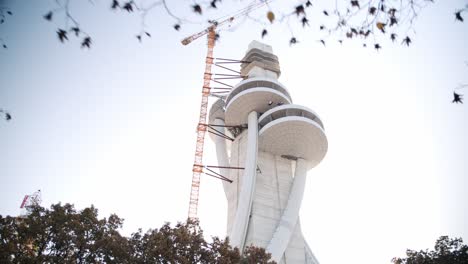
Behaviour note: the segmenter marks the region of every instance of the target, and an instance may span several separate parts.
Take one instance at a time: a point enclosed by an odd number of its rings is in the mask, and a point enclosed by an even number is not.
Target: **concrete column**
[[[307,262],[305,263],[315,264],[319,264],[319,263],[309,246],[306,241],[305,242],[304,240],[306,249],[307,257]]]
[[[288,245],[289,241],[298,221],[300,207],[302,202],[306,179],[307,169],[306,161],[302,159],[298,159],[296,163],[296,167],[294,179],[290,191],[286,208],[284,210],[283,214],[270,242],[266,249],[268,252],[272,254],[272,260],[279,263]]]
[[[238,205],[235,218],[230,236],[232,247],[238,247],[241,252],[243,251],[251,210],[256,179],[258,143],[258,116],[257,112],[253,111],[248,116],[248,122],[247,143],[245,167],[240,191],[238,199]]]

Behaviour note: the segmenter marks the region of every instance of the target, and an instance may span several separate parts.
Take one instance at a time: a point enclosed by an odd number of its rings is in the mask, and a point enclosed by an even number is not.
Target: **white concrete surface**
[[[310,120],[314,121],[320,125],[323,130],[324,128],[323,123],[318,115],[312,110],[304,106],[299,105],[295,104],[287,104],[285,105],[278,106],[269,110],[262,114],[259,118],[259,124],[260,128],[264,126],[269,122],[276,119],[283,117],[292,116],[297,116],[309,118]]]
[[[263,87],[267,88],[271,88],[278,91],[282,93],[287,97],[288,97],[289,101],[292,101],[290,94],[288,90],[284,85],[279,82],[274,78],[269,78],[265,76],[261,76],[263,77],[259,77],[249,78],[244,80],[240,82],[236,85],[233,88],[229,93],[226,98],[226,103],[229,104],[230,100],[236,95],[241,92],[251,88]]]
[[[288,97],[282,93],[271,88],[259,87],[257,88],[251,88],[240,93],[234,96],[228,103],[226,107],[225,117],[225,121],[227,125],[241,125],[247,123],[247,117],[249,113],[253,111],[257,112],[262,113],[275,106],[269,102],[277,102],[282,104],[286,104],[291,103]]]
[[[277,155],[287,155],[306,159],[310,168],[312,168],[319,164],[326,154],[328,147],[328,142],[325,133],[319,124],[305,117],[290,116],[277,119],[270,122],[260,129],[259,136],[259,150],[270,152]]]
[[[318,164],[324,157],[327,151],[328,145],[322,122],[316,113],[305,107],[293,104],[287,89],[275,79],[279,74],[279,64],[278,72],[262,69],[262,63],[271,69],[275,67],[275,55],[262,53],[272,53],[271,47],[254,41],[249,47],[262,50],[250,58],[262,61],[254,65],[244,65],[244,69],[249,77],[256,76],[243,81],[234,87],[224,102],[219,100],[215,103],[210,111],[210,122],[214,124],[241,125],[248,123],[248,128],[238,134],[228,149],[224,138],[211,136],[215,143],[219,166],[245,167],[245,170],[219,170],[224,175],[234,182],[223,184],[228,204],[227,232],[232,246],[238,247],[241,251],[247,246],[253,245],[265,248],[272,254],[272,258],[280,264],[319,264],[302,234],[299,213],[304,191],[307,171]],[[225,132],[226,128],[220,127],[216,131]]]
[[[289,193],[288,201],[275,232],[266,249],[269,252],[271,252],[273,260],[279,263],[289,243],[299,218],[299,213],[304,191],[307,172],[307,166],[306,161],[302,159],[298,159],[296,163],[295,175],[291,189]]]
[[[247,149],[245,167],[243,177],[243,181],[238,200],[237,210],[233,224],[232,231],[230,235],[231,243],[234,247],[238,247],[242,253],[243,251],[248,224],[250,216],[254,191],[255,190],[257,161],[258,141],[258,114],[254,111],[248,114],[248,137],[246,151]]]

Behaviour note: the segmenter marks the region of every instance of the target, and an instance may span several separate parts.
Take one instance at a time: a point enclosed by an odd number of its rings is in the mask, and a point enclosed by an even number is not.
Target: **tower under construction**
[[[232,245],[243,250],[246,246],[253,245],[265,248],[277,263],[291,264],[300,263],[319,263],[302,235],[299,213],[305,186],[307,172],[321,162],[327,151],[328,144],[322,121],[316,113],[309,108],[293,103],[292,97],[284,85],[278,82],[280,71],[279,63],[270,46],[255,41],[250,44],[241,64],[241,74],[245,79],[233,87],[227,95],[214,103],[209,111],[209,123],[217,132],[209,134],[215,143],[220,174],[227,178],[223,185],[228,205],[227,233]],[[232,142],[223,137],[218,135],[228,135]]]

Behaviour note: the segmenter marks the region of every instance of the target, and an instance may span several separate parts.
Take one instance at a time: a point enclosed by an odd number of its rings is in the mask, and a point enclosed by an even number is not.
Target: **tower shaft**
[[[248,77],[234,87],[226,97],[217,101],[210,110],[210,122],[236,128],[232,132],[233,141],[229,151],[224,139],[212,137],[216,145],[219,166],[244,167],[244,171],[221,171],[233,183],[223,184],[228,204],[227,232],[233,247],[238,247],[242,253],[244,247],[252,245],[265,248],[272,255],[272,259],[280,264],[319,264],[302,234],[299,216],[299,212],[304,193],[307,171],[321,162],[327,152],[328,144],[321,120],[315,112],[303,106],[293,104],[290,94],[285,87],[277,81],[280,74],[278,59],[272,52],[271,47],[254,41],[249,45],[249,49],[242,60],[241,74]]]

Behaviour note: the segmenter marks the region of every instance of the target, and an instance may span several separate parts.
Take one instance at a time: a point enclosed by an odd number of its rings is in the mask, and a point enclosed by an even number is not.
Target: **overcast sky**
[[[91,50],[80,49],[78,40],[72,36],[64,45],[58,41],[54,31],[63,25],[63,18],[57,15],[51,23],[41,17],[54,7],[54,1],[0,1],[9,6],[14,14],[0,28],[0,35],[9,47],[0,51],[0,107],[11,112],[13,119],[9,122],[0,121],[0,215],[17,215],[23,196],[41,188],[44,207],[54,203],[73,203],[79,210],[94,203],[103,217],[113,213],[125,218],[124,233],[129,234],[140,227],[144,229],[159,227],[165,222],[184,221],[187,216],[197,122],[207,42],[204,38],[182,47],[179,40],[204,28],[204,24],[183,25],[181,33],[171,29],[175,21],[158,9],[148,15],[147,30],[152,36],[139,43],[134,36],[141,30],[138,17],[109,11],[108,1],[96,0],[94,5],[82,0],[71,7],[82,28],[94,38]],[[301,224],[305,238],[321,263],[390,263],[391,257],[404,255],[406,248],[418,249],[431,247],[440,235],[463,237],[468,243],[468,105],[451,104],[453,89],[460,83],[468,83],[468,23],[455,23],[454,10],[464,6],[464,1],[437,1],[422,12],[416,23],[413,43],[409,48],[383,41],[381,51],[361,47],[361,41],[319,44],[316,30],[308,31],[293,27],[294,33],[300,42],[291,48],[288,44],[290,32],[282,26],[262,41],[270,45],[279,58],[282,74],[279,80],[288,88],[294,103],[309,107],[319,114],[324,124],[329,143],[327,156],[319,166],[310,171],[301,210]],[[207,236],[225,236],[227,208],[220,180],[202,176],[199,210],[201,224]],[[217,57],[241,59],[251,41],[258,38],[262,28],[248,22],[223,33],[214,53]],[[216,164],[214,146],[207,137],[205,164]],[[185,16],[190,1],[171,5]],[[311,15],[312,24],[318,26],[320,17]],[[468,89],[458,92],[468,94]]]

